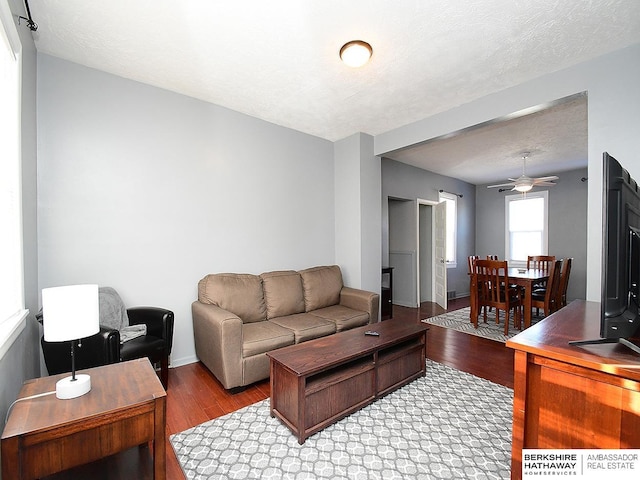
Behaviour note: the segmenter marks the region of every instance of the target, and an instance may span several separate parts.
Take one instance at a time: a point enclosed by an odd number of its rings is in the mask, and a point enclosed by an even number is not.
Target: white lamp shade
[[[43,320],[44,339],[48,342],[57,342],[81,339],[99,333],[99,304],[98,285],[73,285],[60,287],[46,288],[42,290]]]

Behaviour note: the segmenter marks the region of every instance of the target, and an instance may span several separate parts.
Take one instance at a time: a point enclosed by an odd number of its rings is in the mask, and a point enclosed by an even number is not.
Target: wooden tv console
[[[571,346],[568,341],[599,339],[600,303],[577,300],[509,340],[506,345],[515,350],[512,459],[511,479],[520,479],[522,475],[522,449],[528,449],[615,449],[640,448],[640,357],[629,349],[619,344]]]
[[[270,357],[271,415],[280,419],[298,438],[298,443],[303,444],[306,438],[353,412],[369,404],[380,397],[426,374],[426,328],[425,324],[407,324],[393,320],[368,325],[273,351],[266,354]],[[364,335],[367,330],[379,332],[379,336]]]

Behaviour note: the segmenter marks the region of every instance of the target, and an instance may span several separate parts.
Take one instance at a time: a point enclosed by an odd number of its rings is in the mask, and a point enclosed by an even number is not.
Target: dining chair
[[[487,255],[486,258],[488,260],[499,260],[498,255]],[[492,307],[488,307],[490,308],[488,309],[491,313],[492,310]]]
[[[475,265],[475,261],[480,259],[481,258],[477,255],[473,255],[468,257],[468,271],[470,275],[471,276],[472,276],[475,270],[474,265]],[[470,290],[471,290],[474,283],[472,277],[470,277]],[[496,258],[488,258],[490,257],[494,257],[493,256],[489,256],[488,254],[487,259],[492,259],[497,260],[497,255]],[[493,311],[491,307],[489,307],[489,311]],[[486,310],[487,307],[482,307]],[[471,295],[473,295],[473,292],[471,292]],[[486,320],[485,318],[485,322],[486,324]]]
[[[542,270],[548,273],[551,269],[551,265],[556,261],[556,257],[551,255],[538,255],[534,256],[528,256],[527,261],[527,269],[537,269]]]
[[[510,322],[510,314],[513,309],[514,313],[514,326],[521,329],[521,311],[523,303],[523,295],[521,287],[511,285],[508,275],[508,266],[506,261],[486,260],[476,260],[474,276],[476,274],[478,289],[478,309],[484,306],[484,320],[487,321],[487,314],[486,307],[495,307],[496,311],[496,323],[500,323],[500,310],[505,311],[505,323],[504,334],[507,336]]]
[[[544,271],[545,273],[549,273],[551,269],[551,265],[556,261],[556,257],[551,255],[536,255],[534,256],[528,256],[527,261],[527,269],[535,269]],[[548,282],[544,281],[533,285],[533,288],[546,288],[546,283]]]
[[[560,287],[560,276],[562,265],[562,260],[557,260],[552,263],[549,273],[549,279],[545,288],[536,288],[532,291],[531,304],[539,313],[539,309],[543,309],[545,317],[554,312],[558,309],[556,301]]]
[[[558,310],[563,307],[567,305],[567,291],[569,278],[572,265],[573,258],[565,258],[562,263],[562,269],[561,269],[559,286],[555,302],[556,310]]]
[[[474,281],[475,261],[479,259],[479,256],[475,255],[469,255],[468,258],[468,271],[470,283],[470,297],[472,305],[471,311],[474,312],[474,307],[473,302],[477,301],[477,292],[474,292]],[[471,319],[472,323],[476,323],[478,319]]]
[[[470,255],[472,256],[468,256],[468,273],[471,274],[474,272],[474,262],[479,259],[479,256],[475,255]]]

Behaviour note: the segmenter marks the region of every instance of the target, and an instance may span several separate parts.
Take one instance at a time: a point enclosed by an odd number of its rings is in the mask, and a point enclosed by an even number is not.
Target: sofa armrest
[[[192,312],[196,352],[197,356],[227,389],[242,385],[243,377],[242,351],[243,347],[242,320],[236,315],[217,306],[194,301],[192,305]]]
[[[375,323],[378,321],[379,307],[379,294],[363,290],[347,287],[343,287],[340,294],[340,304],[342,305],[356,310],[365,311],[369,314],[369,323]]]
[[[167,355],[171,354],[174,325],[174,315],[172,311],[163,308],[143,306],[131,307],[126,310],[130,325],[145,324],[147,328],[147,334],[153,336],[164,339],[167,349]]]

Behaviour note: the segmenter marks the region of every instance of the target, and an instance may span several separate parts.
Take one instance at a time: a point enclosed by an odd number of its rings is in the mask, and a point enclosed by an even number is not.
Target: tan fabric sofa
[[[289,345],[302,342],[378,321],[379,294],[345,287],[339,265],[308,268],[301,271],[277,271],[264,273],[260,275],[228,273],[209,274],[198,282],[198,300],[192,303],[192,309],[196,354],[227,389],[244,386],[269,377],[269,360],[265,352]]]

